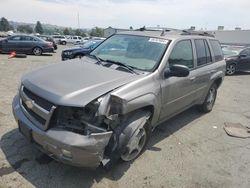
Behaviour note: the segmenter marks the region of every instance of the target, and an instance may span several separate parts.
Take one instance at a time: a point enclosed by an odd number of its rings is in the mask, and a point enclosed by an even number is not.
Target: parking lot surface
[[[195,108],[190,109],[166,122],[160,125],[154,132],[146,150],[138,159],[131,163],[125,163],[119,162],[115,167],[108,171],[99,167],[96,171],[69,166],[59,163],[51,159],[43,154],[33,146],[18,132],[17,125],[12,114],[11,106],[12,100],[17,91],[21,76],[30,71],[52,63],[59,63],[61,51],[66,46],[59,46],[57,52],[52,55],[34,56],[30,56],[23,58],[8,59],[8,55],[0,54],[0,173],[0,187],[107,187],[207,187],[250,187],[250,138],[244,139],[231,137],[226,134],[223,128],[224,122],[240,123],[245,126],[250,126],[250,72],[240,73],[234,76],[226,77],[221,87],[218,91],[217,101],[212,112],[207,114],[198,113]]]

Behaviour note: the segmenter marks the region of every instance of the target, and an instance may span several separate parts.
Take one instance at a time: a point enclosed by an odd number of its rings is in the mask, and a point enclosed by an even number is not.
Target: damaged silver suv
[[[224,60],[219,42],[213,37],[203,32],[196,32],[166,29],[158,30],[144,28],[137,31],[132,31],[116,34],[107,39],[86,57],[44,67],[27,74],[22,79],[18,94],[14,98],[12,107],[20,132],[45,153],[57,160],[71,165],[95,168],[99,166],[112,164],[119,159],[130,161],[136,159],[143,151],[150,137],[151,133],[158,124],[195,105],[204,112],[208,112],[212,110],[216,98],[217,90],[224,78],[226,64]]]

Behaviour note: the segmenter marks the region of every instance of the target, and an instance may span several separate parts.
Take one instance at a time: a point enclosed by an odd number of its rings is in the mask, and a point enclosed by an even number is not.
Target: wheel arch
[[[43,53],[43,48],[40,46],[36,46],[38,45],[34,46],[32,49],[32,53],[35,48],[40,48],[42,51]]]

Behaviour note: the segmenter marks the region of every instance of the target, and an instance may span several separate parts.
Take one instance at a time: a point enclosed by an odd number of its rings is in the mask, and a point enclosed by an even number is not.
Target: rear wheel
[[[35,47],[33,50],[33,54],[37,56],[40,56],[42,53],[42,49],[39,47]]]
[[[62,41],[62,43],[61,41],[62,45],[66,45],[66,41]]]
[[[200,111],[206,113],[211,111],[214,105],[216,99],[217,93],[217,85],[214,83],[210,88],[207,95],[205,100],[203,104],[199,106]]]
[[[227,75],[231,75],[235,74],[236,70],[236,65],[234,64],[231,64],[227,65],[226,69],[226,73]]]
[[[137,158],[143,152],[150,137],[150,133],[148,124],[147,122],[144,126],[135,131],[135,132],[131,138],[130,139],[128,143],[125,147],[124,151],[121,156],[121,159],[124,161],[131,161]]]

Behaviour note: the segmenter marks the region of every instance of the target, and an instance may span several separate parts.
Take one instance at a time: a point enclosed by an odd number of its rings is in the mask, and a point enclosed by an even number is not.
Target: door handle
[[[217,71],[215,70],[211,70],[210,73],[215,73]]]

